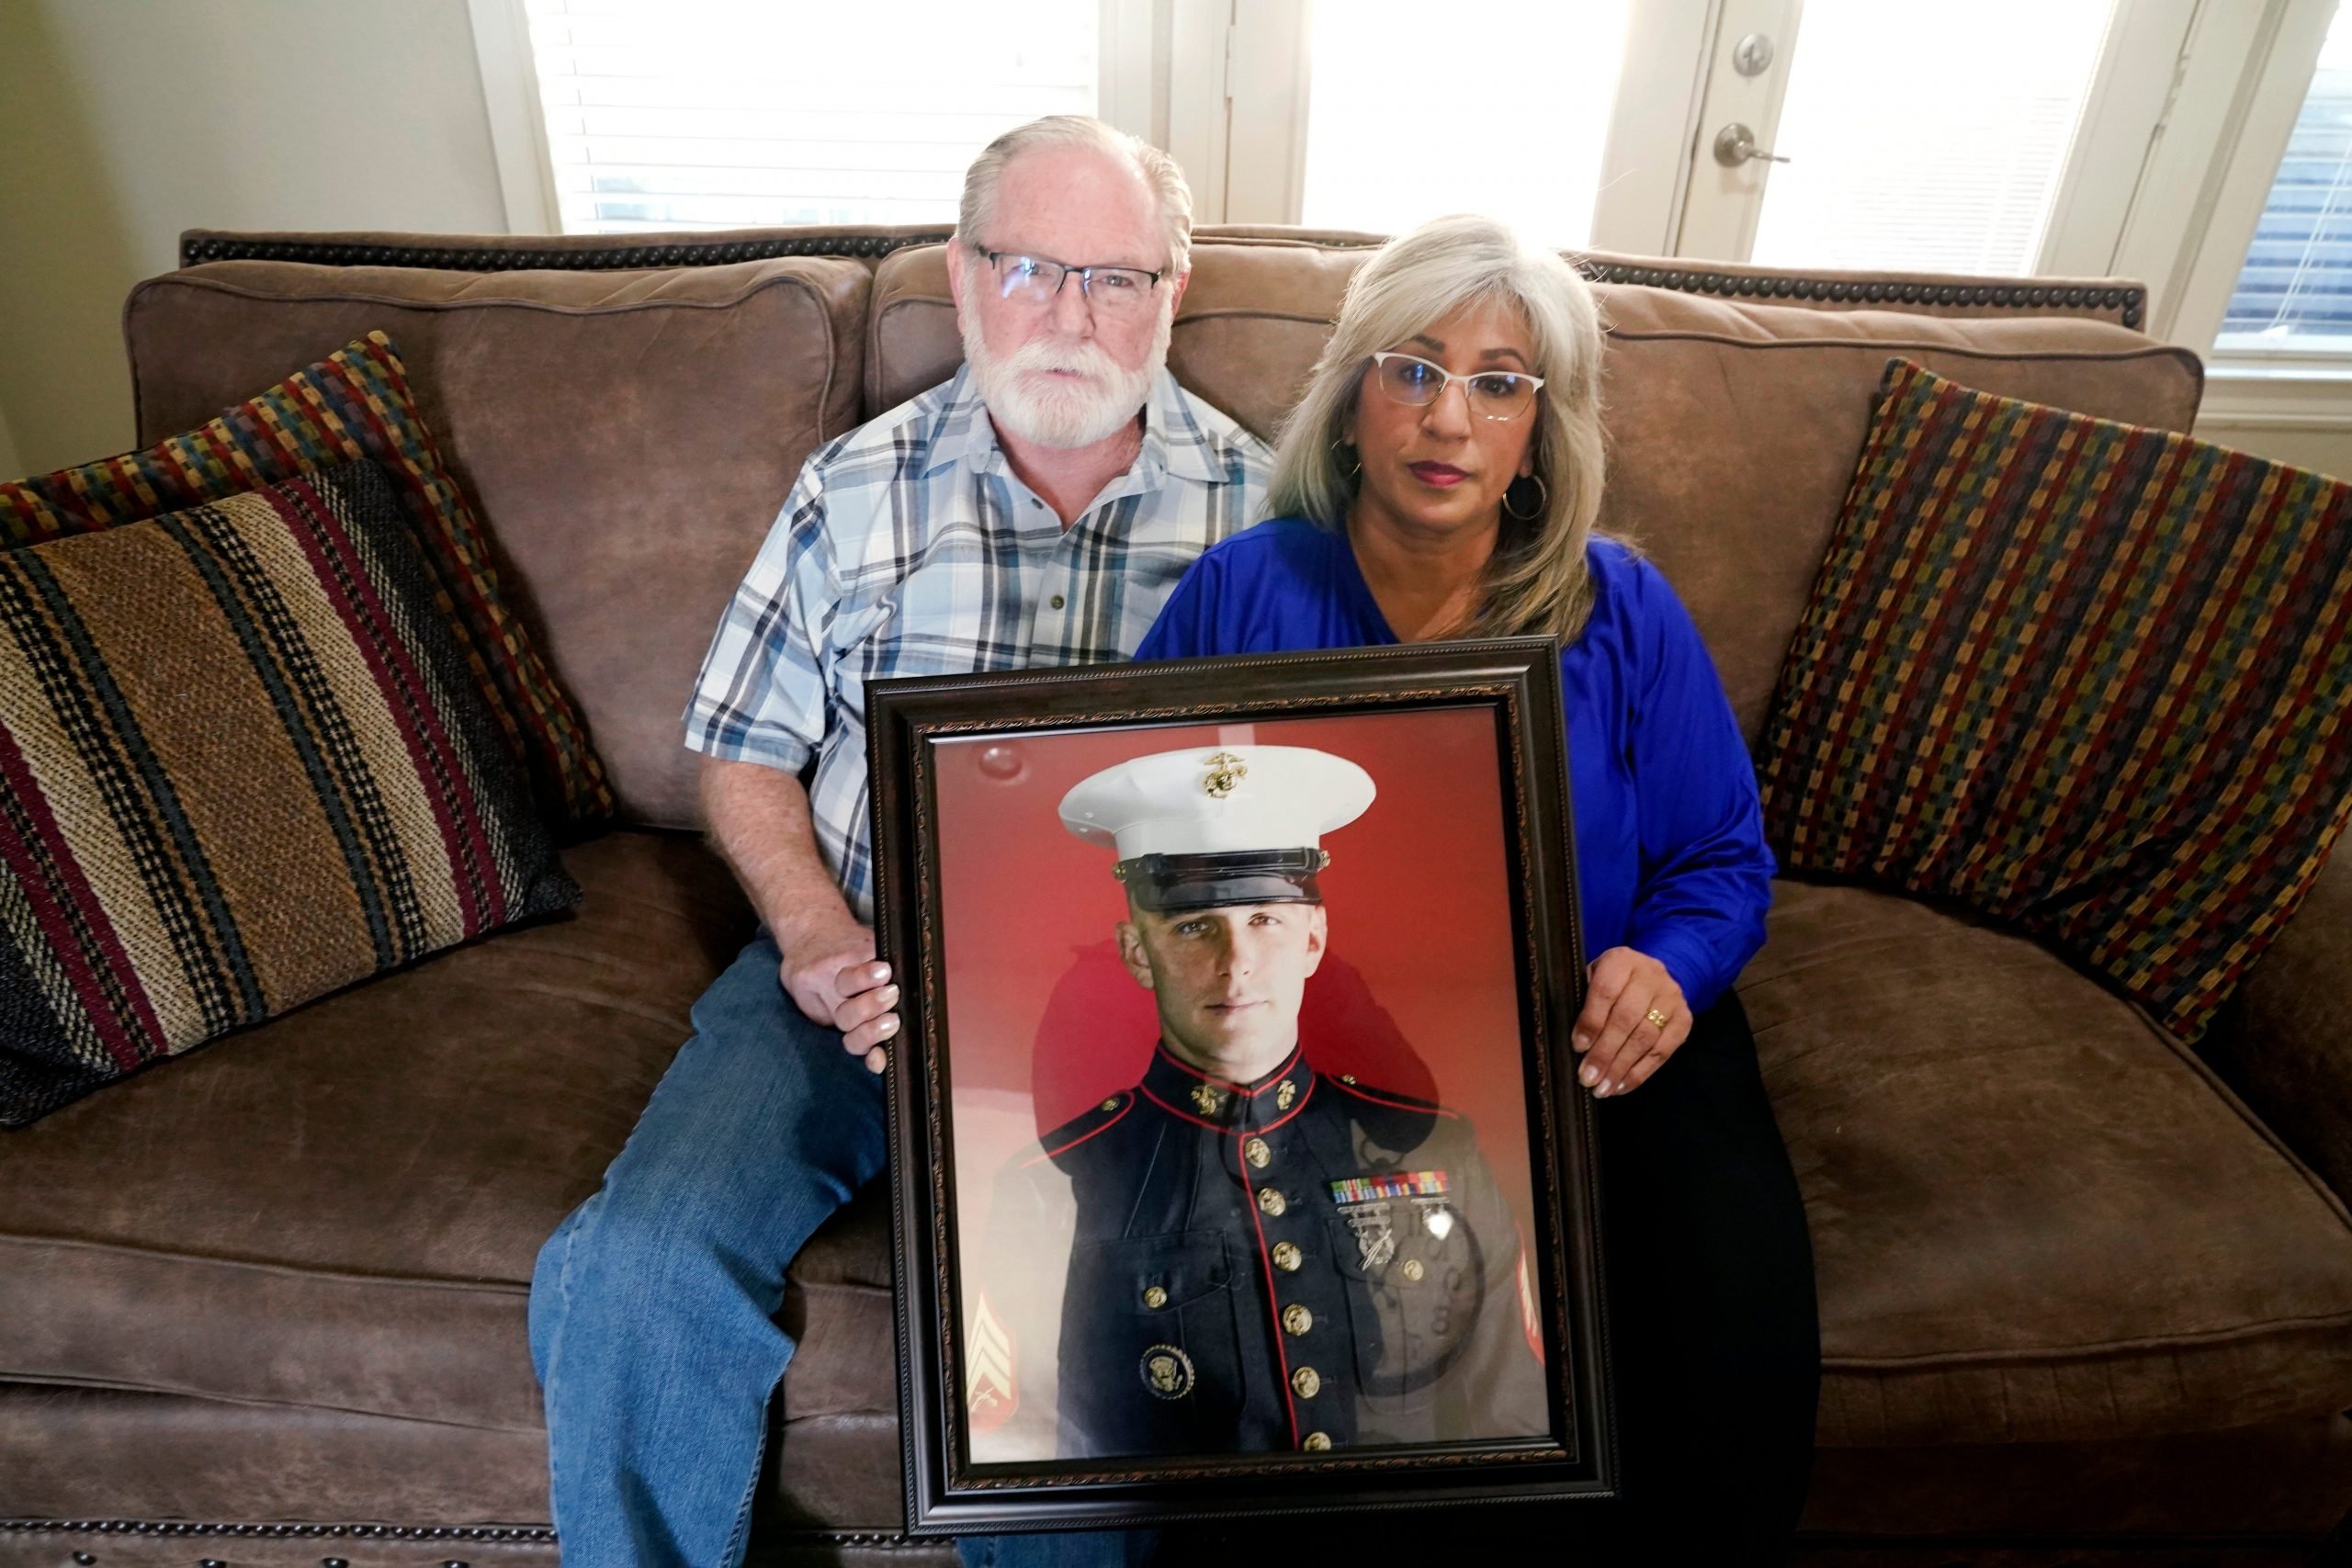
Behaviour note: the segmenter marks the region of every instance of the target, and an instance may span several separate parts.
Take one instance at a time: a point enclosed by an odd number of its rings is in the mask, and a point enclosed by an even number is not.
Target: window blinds
[[[1040,115],[1096,111],[1099,0],[1035,0],[1014,9],[923,0],[860,5],[776,4],[770,0],[525,0],[564,231],[598,232],[817,223],[951,222],[967,163],[997,133]]]

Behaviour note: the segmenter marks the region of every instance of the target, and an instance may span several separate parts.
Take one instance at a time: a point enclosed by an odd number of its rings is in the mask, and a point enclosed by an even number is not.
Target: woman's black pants
[[[1786,1553],[1810,1477],[1819,1377],[1819,1339],[1811,1247],[1796,1182],[1758,1073],[1754,1039],[1736,996],[1726,996],[1701,1016],[1685,1045],[1635,1093],[1598,1102],[1604,1247],[1624,1483],[1622,1506],[1605,1511],[1602,1532],[1635,1554],[1669,1542],[1709,1551],[1717,1561],[1774,1562]]]
[[[1603,1256],[1619,1432],[1622,1491],[1617,1502],[1469,1506],[1171,1531],[1161,1562],[1297,1562],[1300,1550],[1378,1551],[1360,1561],[1447,1561],[1446,1556],[1398,1557],[1408,1547],[1484,1562],[1773,1562],[1786,1557],[1810,1476],[1819,1376],[1819,1343],[1811,1247],[1798,1190],[1758,1067],[1755,1042],[1736,997],[1728,995],[1699,1017],[1686,1043],[1637,1091],[1595,1103],[1600,1157]]]

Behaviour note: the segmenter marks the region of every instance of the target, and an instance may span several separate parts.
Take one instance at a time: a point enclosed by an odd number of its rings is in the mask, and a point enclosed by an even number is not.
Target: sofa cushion
[[[2060,316],[1973,320],[1875,310],[1823,310],[1604,283],[1596,288],[1609,329],[1602,401],[1611,464],[1600,526],[1637,540],[1670,580],[1704,636],[1747,737],[1758,736],[1782,656],[1806,603],[1863,439],[1886,358],[1899,353],[1977,388],[2160,429],[2187,431],[2197,413],[2202,374],[2195,355],[2109,322]],[[1182,385],[1269,438],[1302,388],[1351,276],[1369,252],[1287,243],[1196,244],[1193,274],[1172,332],[1169,363]],[[961,361],[942,246],[901,248],[877,266],[865,359],[869,408],[879,412],[946,377]]]
[[[529,1431],[540,1415],[524,1331],[526,1289],[537,1247],[568,1211],[594,1190],[684,1034],[687,1008],[749,934],[749,916],[725,869],[692,839],[623,831],[574,849],[565,858],[587,894],[577,917],[509,931],[298,1010],[218,1049],[67,1107],[0,1145],[0,1379],[153,1391]]]
[[[1889,364],[1877,415],[1817,585],[1783,668],[1759,765],[1766,829],[1785,869],[1874,878],[1966,903],[2037,933],[2112,979],[2191,1042],[2300,906],[2352,806],[2352,732],[2337,721],[2352,694],[2352,486],[2205,443],[1972,390],[1899,359]]]
[[[534,810],[526,777],[485,710],[390,481],[375,465],[358,461],[167,515],[0,553],[0,1126],[16,1126],[164,1057],[503,925],[567,908],[579,898]]]
[[[482,530],[418,408],[401,356],[383,333],[371,332],[256,394],[245,395],[282,370],[227,388],[185,421],[186,434],[149,436],[150,449],[0,487],[0,543],[36,542],[132,522],[352,459],[379,460],[396,484],[453,635],[509,745],[529,766],[543,806],[552,818],[587,824],[609,814],[611,796],[576,713],[511,607]]]
[[[855,260],[804,257],[660,271],[476,273],[265,262],[219,262],[155,278],[134,289],[124,318],[143,438],[183,428],[362,333],[382,327],[400,343],[418,403],[486,527],[514,609],[583,713],[626,820],[677,827],[695,822],[694,757],[680,745],[680,716],[714,627],[810,450],[856,422],[860,335],[870,274]]]
[[[2129,1006],[2030,939],[1894,893],[1782,878],[1764,946],[1739,982],[1780,1122],[1806,1201],[1818,1272],[1825,1368],[1819,1433],[1824,1446],[1932,1445],[2124,1438],[2240,1426],[2352,1405],[2352,1224],[2340,1203],[2188,1055]]]

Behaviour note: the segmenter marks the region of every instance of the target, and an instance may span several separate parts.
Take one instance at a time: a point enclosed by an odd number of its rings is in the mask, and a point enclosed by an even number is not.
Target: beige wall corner
[[[132,284],[175,265],[177,236],[186,228],[503,232],[506,223],[466,0],[322,5],[285,0],[0,0],[0,102],[9,106],[9,131],[0,138],[0,188],[10,192],[8,220],[0,224],[0,403],[16,452],[7,472],[42,471],[122,451],[135,437],[119,318]]]

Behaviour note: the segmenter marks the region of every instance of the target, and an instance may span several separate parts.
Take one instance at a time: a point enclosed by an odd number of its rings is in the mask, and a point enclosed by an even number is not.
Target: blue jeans
[[[956,1544],[966,1568],[1143,1568],[1158,1540],[1157,1531],[1138,1530],[1130,1532],[1068,1533],[963,1538]]]
[[[566,1568],[629,1564],[732,1565],[741,1561],[764,1441],[768,1404],[795,1347],[775,1321],[788,1265],[816,1228],[883,1169],[887,1154],[882,1079],[843,1049],[839,1033],[807,1019],[780,987],[777,946],[762,932],[694,1006],[693,1033],[669,1067],[600,1189],[567,1218],[540,1251],[532,1284],[528,1328],[549,1432],[553,1509]]]

